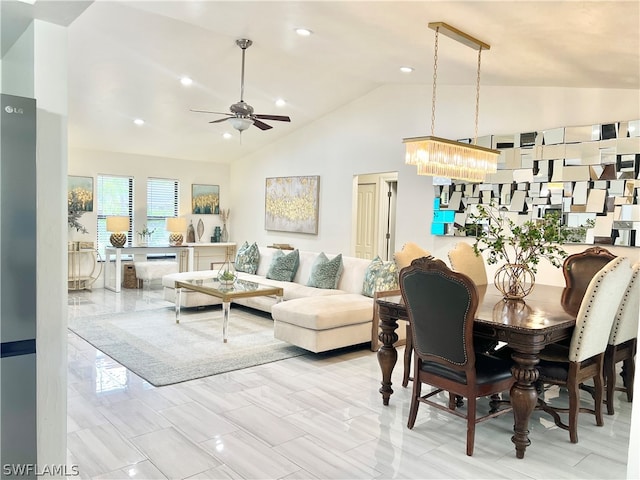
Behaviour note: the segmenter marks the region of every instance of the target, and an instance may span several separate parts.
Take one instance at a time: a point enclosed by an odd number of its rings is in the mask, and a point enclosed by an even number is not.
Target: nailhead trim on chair
[[[582,344],[582,340],[584,332],[585,324],[588,322],[584,321],[581,324],[579,333],[578,334],[578,340],[576,348],[576,354],[579,354]],[[593,295],[589,300],[589,302],[583,317],[585,320],[588,319],[592,308],[593,299]],[[597,280],[596,285],[593,291],[594,295],[598,290],[602,281],[601,275]],[[615,263],[616,268],[624,259],[624,257],[620,257],[611,261]]]
[[[614,337],[617,336],[620,324],[621,317],[623,314],[630,295],[630,291],[628,289],[625,293],[618,311],[614,324]],[[630,283],[630,285],[634,285],[640,271],[636,269],[633,274]]]
[[[468,286],[458,280],[458,279],[445,274],[442,272],[437,272],[438,274],[463,286],[469,295],[471,296],[470,290],[469,290]],[[453,362],[449,359],[437,355],[433,355],[435,356],[452,363],[458,365],[464,365],[464,363]],[[463,347],[464,349],[464,355],[468,362],[469,357],[468,353],[466,349],[466,342]],[[469,309],[469,304],[468,304],[465,311],[465,317],[467,316]],[[407,309],[411,310],[409,306],[407,304]]]

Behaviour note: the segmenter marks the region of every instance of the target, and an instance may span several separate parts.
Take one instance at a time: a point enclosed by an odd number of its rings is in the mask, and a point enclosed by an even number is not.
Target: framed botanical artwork
[[[75,176],[68,176],[68,206],[77,212],[93,212],[93,177]]]
[[[275,177],[266,179],[265,194],[265,226],[266,230],[314,234],[318,234],[319,188],[320,176],[299,176],[295,177]]]
[[[192,184],[192,214],[219,214],[219,186],[217,185]]]

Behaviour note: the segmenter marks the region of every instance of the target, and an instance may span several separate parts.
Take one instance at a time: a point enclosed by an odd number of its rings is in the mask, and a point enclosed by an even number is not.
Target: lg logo
[[[24,112],[23,108],[19,108],[10,106],[6,106],[4,110],[8,113],[11,114],[13,113],[18,114],[23,114]]]

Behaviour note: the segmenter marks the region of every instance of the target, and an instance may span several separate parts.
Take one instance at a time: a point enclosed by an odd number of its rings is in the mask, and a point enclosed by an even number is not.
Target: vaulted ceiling
[[[69,146],[195,160],[228,162],[259,149],[384,84],[428,84],[432,82],[434,32],[426,27],[429,22],[443,21],[491,45],[482,57],[482,85],[571,87],[640,89],[640,2],[634,1],[390,1],[386,2],[348,1],[106,1],[96,0],[69,26]],[[242,134],[242,142],[228,122],[209,124],[222,115],[193,113],[190,108],[223,112],[240,99],[241,51],[235,43],[238,38],[250,38],[254,44],[247,50],[244,99],[259,113],[291,116],[291,123],[266,121],[274,127],[264,132],[253,126]],[[438,83],[474,85],[477,52],[441,36]],[[300,26],[314,31],[310,37],[300,37],[294,30]],[[184,87],[179,80],[186,75],[193,79],[191,87]],[[401,73],[399,66],[414,67],[412,74]],[[274,105],[279,97],[288,102],[283,108]],[[132,123],[137,117],[146,121],[142,127]],[[231,139],[223,139],[224,131],[233,134]]]

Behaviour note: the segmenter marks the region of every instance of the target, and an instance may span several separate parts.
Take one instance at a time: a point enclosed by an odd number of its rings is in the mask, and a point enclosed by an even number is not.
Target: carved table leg
[[[380,325],[381,331],[379,338],[382,344],[377,353],[378,360],[382,373],[382,378],[381,387],[378,391],[382,394],[383,400],[383,405],[388,405],[390,396],[393,392],[391,379],[394,367],[397,361],[397,351],[394,345],[398,340],[398,336],[395,331],[398,327],[397,320],[384,315],[381,308],[380,317]]]
[[[537,394],[534,383],[538,380],[539,374],[536,366],[539,362],[538,356],[534,354],[528,354],[513,352],[512,357],[516,363],[512,368],[512,374],[515,378],[515,382],[510,391],[510,397],[514,415],[514,434],[511,439],[516,447],[516,454],[517,458],[524,458],[526,448],[531,443],[528,437],[529,432],[528,428],[530,417],[536,406],[537,402]]]

